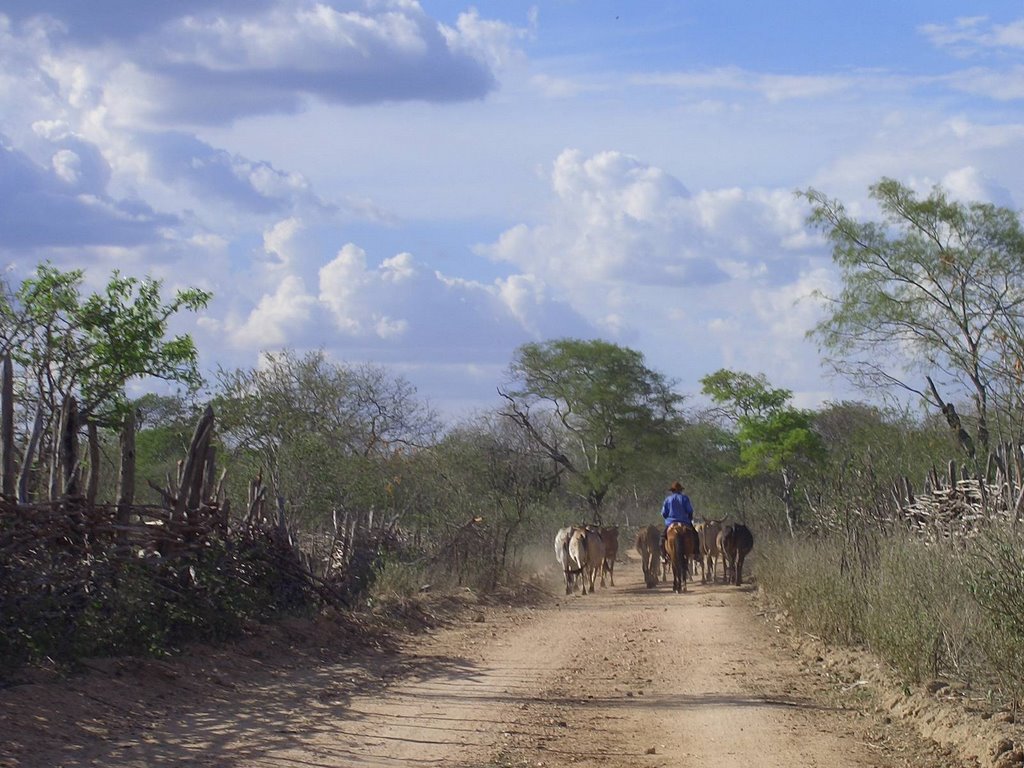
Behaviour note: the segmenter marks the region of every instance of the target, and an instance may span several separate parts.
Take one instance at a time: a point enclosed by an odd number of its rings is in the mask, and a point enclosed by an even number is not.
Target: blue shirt
[[[687,495],[680,493],[672,493],[664,500],[662,511],[662,515],[665,520],[666,527],[674,522],[679,522],[688,525],[692,525],[694,510]]]

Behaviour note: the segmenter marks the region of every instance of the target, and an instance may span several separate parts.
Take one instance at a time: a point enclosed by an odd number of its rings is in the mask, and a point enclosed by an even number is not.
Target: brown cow
[[[674,592],[686,592],[686,582],[688,578],[688,558],[699,557],[700,550],[699,537],[693,526],[673,522],[667,529],[666,546],[672,566]]]
[[[603,527],[599,529],[604,546],[604,556],[603,567],[601,577],[601,586],[605,587],[605,572],[609,575],[610,585],[614,587],[614,567],[618,549],[618,526],[611,526],[609,527]]]
[[[702,583],[710,570],[710,581],[714,584],[715,578],[717,561],[721,553],[718,544],[718,535],[722,527],[723,520],[706,520],[696,526],[700,539],[702,558],[705,562],[702,577]]]
[[[748,527],[739,523],[724,526],[718,536],[718,544],[723,556],[727,583],[732,583],[739,587],[742,583],[742,571],[744,560],[752,549],[754,541],[752,533]]]
[[[582,575],[582,594],[593,593],[598,572],[602,570],[604,558],[604,545],[600,534],[596,528],[589,526],[585,528],[574,528],[569,543],[569,555],[574,568],[578,568]]]
[[[661,561],[660,541],[661,527],[652,524],[640,529],[637,534],[635,541],[635,547],[640,555],[645,583],[648,588],[656,586],[659,580],[659,569]]]

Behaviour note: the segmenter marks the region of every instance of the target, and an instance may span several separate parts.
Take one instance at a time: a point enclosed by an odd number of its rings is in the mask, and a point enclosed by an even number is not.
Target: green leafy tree
[[[829,353],[832,365],[860,383],[904,387],[942,411],[964,450],[971,457],[988,454],[994,404],[1005,414],[1015,414],[1014,434],[1019,433],[1024,375],[1024,231],[1016,211],[980,202],[962,203],[951,199],[938,186],[923,200],[900,182],[886,177],[869,189],[880,209],[883,221],[861,221],[848,214],[843,204],[811,188],[803,193],[813,207],[809,222],[823,230],[832,242],[834,260],[842,274],[842,291],[829,299],[828,316],[811,332]],[[955,397],[969,396],[973,403],[973,436],[964,426],[952,402],[947,402],[939,390],[948,388]],[[925,380],[916,386],[910,383],[915,376]]]
[[[40,445],[43,449],[64,404],[71,396],[76,400],[79,422],[87,426],[92,457],[98,456],[97,427],[118,425],[126,405],[125,386],[132,380],[154,377],[196,388],[201,383],[195,346],[189,334],[169,336],[169,320],[182,311],[198,311],[205,307],[212,295],[199,289],[178,290],[169,301],[161,297],[162,282],[125,276],[115,271],[101,292],[83,292],[84,271],[63,271],[44,263],[15,290],[5,284],[0,295],[0,351],[9,354],[20,372],[20,399],[37,404],[36,412],[23,414],[33,437],[27,440],[28,446]],[[35,458],[29,450],[23,460],[23,472]]]
[[[741,477],[775,476],[781,481],[780,497],[784,505],[789,528],[792,533],[798,523],[797,506],[794,492],[801,470],[822,460],[822,443],[812,428],[812,413],[789,406],[792,391],[772,387],[764,376],[722,369],[701,379],[702,391],[713,399],[736,424],[739,447],[739,464],[735,471]]]
[[[630,473],[639,469],[647,457],[670,446],[678,420],[682,397],[674,392],[672,382],[646,366],[641,353],[601,340],[558,339],[542,343],[528,343],[519,348],[510,367],[511,385],[498,391],[507,403],[502,413],[520,427],[567,475],[571,487],[587,504],[596,521],[601,521],[601,507],[606,495]]]

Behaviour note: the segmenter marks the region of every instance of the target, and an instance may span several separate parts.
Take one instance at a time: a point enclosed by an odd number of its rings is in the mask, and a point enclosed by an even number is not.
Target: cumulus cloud
[[[477,248],[480,252],[509,263],[586,302],[590,291],[578,288],[612,283],[648,286],[707,286],[723,282],[734,276],[762,274],[767,261],[784,268],[772,271],[773,279],[787,281],[786,258],[801,242],[803,211],[791,191],[742,190],[737,188],[690,193],[680,181],[663,170],[619,152],[602,152],[589,157],[576,150],[565,150],[556,158],[550,178],[554,201],[544,220],[532,226],[523,224],[507,229],[495,243]]]
[[[374,262],[362,247],[347,242],[328,260],[317,263],[315,242],[301,238],[302,223],[286,218],[264,233],[264,250],[276,259],[266,263],[265,277],[254,276],[252,286],[263,285],[250,307],[238,306],[223,327],[234,345],[254,351],[276,347],[323,348],[340,357],[372,358],[376,361],[407,365],[506,363],[515,347],[523,342],[565,333],[592,335],[594,328],[550,293],[537,277],[516,275],[486,283],[446,275],[424,267],[407,251]]]
[[[50,67],[62,71],[61,80],[93,81],[90,88],[78,87],[70,98],[79,106],[102,99],[128,117],[186,120],[195,123],[227,122],[246,115],[296,111],[310,97],[343,104],[363,104],[409,100],[444,102],[483,98],[496,87],[494,68],[516,56],[516,43],[526,32],[507,24],[482,18],[475,10],[462,14],[453,28],[428,17],[418,3],[407,0],[362,0],[350,1],[278,0],[247,3],[230,1],[141,4],[110,0],[87,4],[50,0],[39,3],[16,2],[6,9],[5,26],[39,30],[53,56]],[[104,78],[97,83],[95,75],[102,68]]]
[[[56,151],[47,167],[38,165],[23,153],[4,145],[0,135],[0,250],[26,250],[49,247],[110,245],[127,246],[155,243],[163,239],[162,229],[177,223],[177,218],[156,212],[143,202],[130,199],[115,199],[94,189],[84,168],[86,164],[81,155],[67,149]]]
[[[315,300],[308,294],[302,279],[294,275],[284,276],[274,291],[261,297],[254,308],[242,323],[228,323],[228,329],[234,345],[267,349],[285,345],[310,322],[315,308]]]

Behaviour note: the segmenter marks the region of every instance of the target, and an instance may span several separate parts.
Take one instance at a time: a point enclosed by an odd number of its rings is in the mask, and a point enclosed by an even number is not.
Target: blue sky
[[[954,196],[1020,208],[1024,193],[1024,8],[1020,2],[589,2],[565,0],[468,4],[409,0],[182,0],[174,3],[119,0],[6,0],[0,7],[0,260],[15,283],[41,261],[82,268],[97,286],[115,269],[163,279],[168,289],[195,284],[215,293],[208,311],[180,322],[197,340],[205,369],[257,366],[262,350],[323,348],[335,361],[380,363],[405,377],[447,416],[496,405],[495,388],[519,343],[568,336],[604,338],[643,351],[649,363],[695,394],[700,377],[721,367],[764,373],[807,407],[851,393],[829,377],[806,333],[822,315],[817,293],[839,289],[826,242],[804,225],[807,209],[793,191],[813,186],[869,215],[868,186],[887,175],[925,192],[938,183]]]

